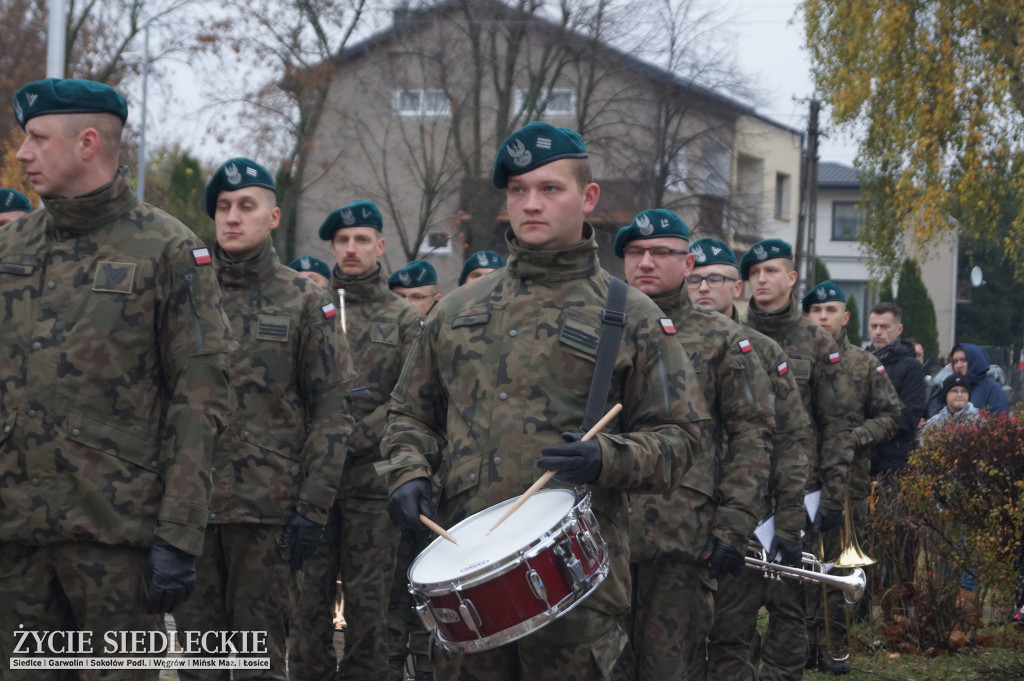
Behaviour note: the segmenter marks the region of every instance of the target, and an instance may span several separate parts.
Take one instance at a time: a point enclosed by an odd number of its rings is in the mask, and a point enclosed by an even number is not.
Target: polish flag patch
[[[335,306],[332,302],[322,306],[322,311],[325,318],[329,319],[335,316],[337,311]]]
[[[671,319],[665,318],[660,318],[660,323],[665,333],[669,335],[676,335],[676,330],[674,324]]]
[[[752,350],[752,346],[748,339],[743,339],[738,343],[740,351],[745,354]]]
[[[200,248],[198,249],[193,249],[192,253],[194,260],[197,265],[206,265],[211,263],[212,261],[208,248]]]
[[[789,370],[787,362],[780,363],[777,368],[777,373],[781,376],[786,374]]]
[[[880,365],[876,368],[876,372],[879,374],[885,374],[886,372],[884,366]]]
[[[840,362],[841,358],[839,352],[834,352],[829,354],[828,358],[829,358],[830,363],[834,364]]]

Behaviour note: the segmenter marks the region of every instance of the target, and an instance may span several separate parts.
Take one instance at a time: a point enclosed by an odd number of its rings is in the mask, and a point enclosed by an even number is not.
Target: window
[[[776,173],[775,200],[775,207],[774,211],[776,219],[786,220],[790,220],[791,190],[792,180],[790,175],[785,173]]]
[[[860,204],[856,202],[847,202],[835,201],[832,205],[832,240],[837,241],[856,241],[863,223],[863,214],[860,208]]]
[[[398,90],[393,93],[393,113],[397,116],[451,116],[451,105],[444,91],[433,89],[415,89],[413,90]]]
[[[704,195],[722,198],[727,198],[729,194],[730,178],[730,151],[728,147],[717,142],[708,142],[703,145],[700,166],[700,182],[701,190]]]
[[[554,88],[549,91],[545,89],[540,91],[537,98],[536,105],[542,105],[546,100],[546,105],[539,115],[546,116],[571,116],[575,114],[575,91],[567,88]],[[527,91],[523,89],[517,89],[515,94],[514,109],[518,112],[525,108]]]
[[[431,229],[426,232],[421,243],[419,251],[420,255],[444,255],[452,253],[451,241],[447,230]]]
[[[669,191],[677,193],[684,194],[688,192],[687,174],[688,170],[687,165],[687,154],[685,149],[681,149],[671,160],[669,166],[669,173],[666,187]]]

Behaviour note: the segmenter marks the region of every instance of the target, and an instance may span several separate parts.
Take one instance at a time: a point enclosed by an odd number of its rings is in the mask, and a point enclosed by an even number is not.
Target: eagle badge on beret
[[[399,279],[407,288],[412,282],[411,277],[408,271],[400,271],[398,274]]]
[[[757,258],[762,261],[766,259],[768,255],[766,250],[761,244],[757,244],[754,248],[754,253]]]
[[[225,167],[225,175],[228,182],[233,185],[241,183],[242,177],[238,169],[233,163]]]
[[[355,217],[351,209],[343,209],[340,214],[343,223],[347,226],[351,226],[355,224]]]
[[[694,245],[691,249],[691,251],[694,255],[697,263],[702,263],[706,261],[707,257],[700,245]]]
[[[479,263],[480,267],[484,268],[489,265],[489,261],[486,253],[481,251],[477,253],[477,262]]]
[[[523,142],[517,139],[512,145],[508,145],[506,149],[517,167],[523,167],[529,164],[532,160],[532,155]]]
[[[637,217],[636,221],[638,232],[643,236],[649,236],[653,234],[654,228],[648,216],[642,214]]]

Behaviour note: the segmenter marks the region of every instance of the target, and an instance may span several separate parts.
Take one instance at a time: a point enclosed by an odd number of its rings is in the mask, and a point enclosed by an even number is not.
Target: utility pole
[[[807,240],[805,286],[807,290],[814,283],[816,252],[816,215],[818,188],[817,175],[820,101],[812,98],[810,102],[810,113],[808,127],[807,162],[807,174],[805,180],[807,184],[806,194],[807,198]]]
[[[806,137],[806,144],[801,161],[801,182],[800,186],[799,215],[794,257],[794,269],[800,276],[798,297],[806,293],[814,279],[816,247],[816,217],[818,146],[820,101],[813,98],[809,100],[810,112]]]

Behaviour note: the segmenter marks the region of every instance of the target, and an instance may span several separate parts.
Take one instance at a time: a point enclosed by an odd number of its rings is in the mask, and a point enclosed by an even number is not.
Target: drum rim
[[[559,488],[538,491],[537,494],[561,493],[572,495],[574,500],[568,511],[541,534],[529,543],[506,555],[492,562],[453,578],[441,581],[425,582],[417,582],[412,579],[413,570],[432,547],[446,540],[440,537],[433,540],[411,563],[406,575],[410,593],[427,593],[431,590],[441,590],[445,592],[457,587],[465,588],[484,578],[492,579],[512,570],[540,550],[551,545],[557,533],[564,529],[566,522],[575,520],[580,516],[583,508],[590,508],[590,494],[589,490],[582,496],[573,490]],[[469,516],[448,530],[454,533],[462,525],[467,523],[481,513],[503,507],[515,502],[516,496]]]
[[[439,644],[449,652],[458,653],[479,652],[492,649],[520,639],[541,629],[565,614],[581,603],[602,584],[610,572],[610,560],[603,560],[596,571],[581,582],[587,588],[571,592],[560,601],[542,612],[513,626],[488,636],[466,641],[450,641],[442,636],[439,630],[435,629],[433,633]]]

